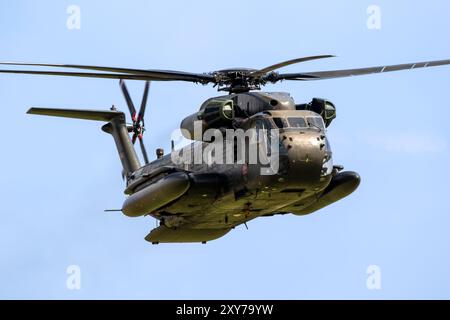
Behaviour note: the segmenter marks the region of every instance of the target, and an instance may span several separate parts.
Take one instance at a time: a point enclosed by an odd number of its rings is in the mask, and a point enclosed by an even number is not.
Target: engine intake
[[[209,129],[223,129],[232,128],[232,122],[235,116],[235,109],[233,100],[228,99],[214,98],[206,101],[201,107],[199,111],[185,118],[181,123],[180,127],[181,127],[183,136],[189,139],[194,139],[198,140],[199,133],[194,134],[195,124],[198,122],[196,127],[201,129],[201,136],[203,136],[204,132]]]
[[[309,110],[317,113],[322,116],[322,117],[324,121],[327,128],[336,117],[336,107],[331,101],[319,98],[313,98],[313,99],[310,103],[306,104],[302,104],[296,105],[296,109],[299,110]]]

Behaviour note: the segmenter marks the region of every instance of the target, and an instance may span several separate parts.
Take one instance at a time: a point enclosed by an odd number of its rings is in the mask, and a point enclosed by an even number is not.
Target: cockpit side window
[[[285,120],[284,122],[283,118],[272,118],[277,128],[281,128],[280,129],[285,127],[286,126],[285,124]]]
[[[288,119],[289,127],[294,128],[306,128],[307,126],[304,118],[300,117],[289,117]]]
[[[325,130],[324,122],[323,121],[322,117],[307,117],[307,120],[309,127],[314,127],[319,129],[323,131]]]

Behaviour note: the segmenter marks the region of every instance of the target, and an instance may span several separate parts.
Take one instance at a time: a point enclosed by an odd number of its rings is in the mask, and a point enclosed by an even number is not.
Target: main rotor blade
[[[206,83],[214,81],[214,77],[208,74],[202,74],[168,70],[151,70],[127,68],[96,66],[83,65],[63,64],[30,63],[12,62],[0,62],[0,65],[29,66],[38,66],[62,68],[71,68],[80,69],[101,71],[117,73],[122,73],[128,75],[139,76],[143,76],[147,78],[137,80],[147,80],[170,81],[185,81]]]
[[[364,68],[355,69],[339,70],[316,72],[306,73],[292,73],[280,74],[277,76],[277,80],[300,80],[304,81],[309,80],[315,80],[328,79],[357,76],[380,73],[404,70],[410,70],[429,67],[441,66],[450,64],[450,60],[437,60],[439,61],[420,62],[416,63],[402,64],[397,65],[383,66]]]
[[[146,107],[148,96],[149,91],[150,83],[149,81],[146,81],[144,91],[142,100],[141,105],[137,119],[137,122],[143,121],[146,108]]]
[[[146,76],[126,74],[114,73],[95,73],[73,72],[44,71],[20,70],[0,70],[0,73],[13,74],[25,74],[40,75],[63,76],[81,77],[94,78],[116,79],[135,80],[150,80],[167,81],[162,79],[154,79],[150,77]]]
[[[136,121],[136,110],[133,103],[126,86],[124,80],[121,79],[119,83],[123,94],[130,112],[133,123],[134,122]]]
[[[275,70],[286,66],[303,62],[315,60],[328,58],[335,57],[334,55],[319,55],[317,56],[313,56],[305,57],[289,60],[279,63],[270,66],[253,72],[252,71],[251,75],[261,75]]]
[[[138,137],[140,144],[141,149],[143,156],[145,164],[148,164],[149,162],[149,161],[146,149],[145,150],[145,146],[143,142],[143,137],[141,133]]]

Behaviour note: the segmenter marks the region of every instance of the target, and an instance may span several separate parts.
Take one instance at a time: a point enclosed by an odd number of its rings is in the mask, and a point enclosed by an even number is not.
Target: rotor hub
[[[246,69],[243,68],[239,69],[230,69],[222,70],[211,73],[215,80],[215,86],[217,86],[219,91],[226,91],[230,93],[238,93],[247,92],[251,90],[260,90],[262,85],[266,84],[268,80],[273,79],[273,74],[275,73],[271,72],[272,77],[270,78],[266,75],[262,76],[254,69]]]

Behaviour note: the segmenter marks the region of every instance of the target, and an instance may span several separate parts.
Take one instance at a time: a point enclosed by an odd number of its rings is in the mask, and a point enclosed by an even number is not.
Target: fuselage
[[[218,161],[218,156],[212,161],[203,159],[199,162],[191,161],[179,163],[179,156],[188,149],[191,155],[197,152],[205,156],[205,151],[214,144],[226,146],[226,142],[195,142],[181,150],[177,150],[154,161],[136,171],[129,181],[127,191],[131,195],[124,204],[123,213],[132,216],[150,215],[160,220],[162,226],[174,230],[178,229],[215,230],[226,232],[236,226],[258,217],[289,213],[301,215],[310,213],[310,208],[314,205],[319,208],[327,204],[317,206],[335,176],[339,175],[332,163],[332,153],[326,134],[326,130],[322,117],[313,111],[305,110],[295,110],[295,105],[289,96],[281,94],[264,94],[256,98],[269,100],[269,105],[276,98],[284,97],[286,100],[276,103],[283,107],[276,110],[264,110],[253,115],[240,124],[239,129],[246,131],[254,129],[257,135],[264,133],[264,137],[256,141],[258,157],[262,154],[266,161],[251,161],[252,140],[245,140],[246,151],[239,154],[235,148],[232,163],[226,161],[227,155],[221,155],[223,161]],[[359,183],[359,177],[352,173],[344,179],[347,187],[344,193],[353,191]],[[148,239],[154,242],[178,242],[155,236]]]
[[[125,192],[128,196],[120,210],[129,217],[150,216],[160,220],[160,226],[152,230],[145,239],[152,243],[185,242],[204,242],[219,238],[237,226],[258,217],[290,213],[301,215],[312,213],[347,196],[358,187],[360,179],[355,172],[341,172],[342,166],[333,166],[331,150],[325,130],[336,116],[334,104],[326,100],[316,98],[306,104],[296,104],[288,93],[245,92],[208,99],[202,105],[199,111],[185,118],[181,124],[182,134],[197,141],[141,167],[132,139],[139,139],[142,147],[142,128],[139,121],[133,121],[133,127],[127,125],[125,114],[115,109],[103,110],[32,108],[28,113],[44,115],[101,121],[106,123],[101,129],[113,137],[127,182]],[[130,139],[130,129],[134,138]]]

